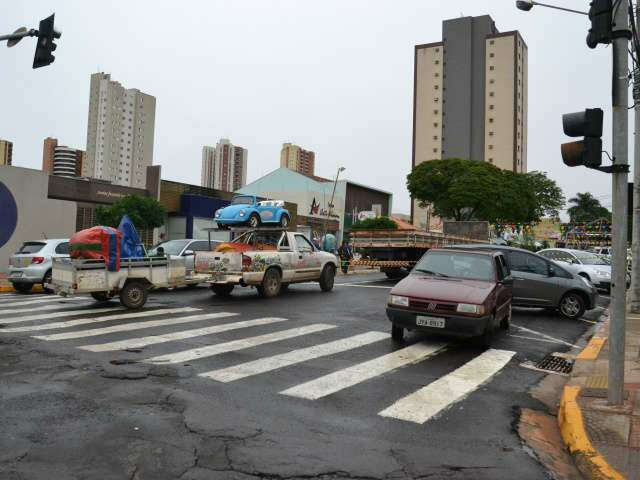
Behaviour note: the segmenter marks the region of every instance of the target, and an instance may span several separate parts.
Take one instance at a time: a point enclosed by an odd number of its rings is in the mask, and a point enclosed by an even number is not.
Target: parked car
[[[68,239],[41,239],[43,240],[28,241],[24,242],[18,251],[9,258],[9,274],[8,279],[12,284],[16,291],[24,293],[29,292],[35,284],[42,284],[47,291],[53,291],[45,286],[51,283],[52,277],[52,257],[69,257],[69,243]]]
[[[606,256],[610,258],[612,254],[612,247],[608,246],[602,246],[600,247],[596,247],[593,249],[593,253]]]
[[[504,254],[514,280],[513,289],[513,305],[525,307],[540,307],[556,311],[566,318],[575,319],[581,317],[585,310],[594,309],[597,305],[597,290],[588,280],[571,272],[564,264],[557,264],[552,260],[526,250],[502,245],[482,244],[469,244],[456,246],[470,249],[499,251]]]
[[[490,345],[495,328],[508,329],[511,321],[512,281],[508,266],[503,255],[497,251],[449,249],[431,249],[418,261],[412,272],[391,290],[386,311],[392,326],[392,338],[396,341],[402,340],[405,329],[463,336],[480,336],[484,345]]]
[[[245,224],[252,228],[258,228],[261,224],[272,225],[278,225],[286,229],[290,222],[291,218],[290,214],[284,206],[284,200],[272,200],[258,201],[256,195],[237,195],[233,197],[230,205],[216,211],[213,218],[219,227],[227,227]]]
[[[147,252],[149,256],[181,256],[185,257],[185,264],[187,277],[191,276],[194,272],[195,266],[195,256],[196,252],[214,251],[222,242],[217,240],[211,240],[211,244],[208,240],[188,239],[176,239],[160,243]]]
[[[570,271],[585,278],[595,285],[598,288],[610,293],[611,287],[611,265],[610,261],[594,253],[580,250],[556,248],[542,250],[538,253],[544,257],[561,263]]]

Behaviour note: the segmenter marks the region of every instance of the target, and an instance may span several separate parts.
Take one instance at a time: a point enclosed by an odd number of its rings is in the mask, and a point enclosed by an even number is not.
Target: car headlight
[[[484,305],[471,304],[459,303],[456,310],[459,313],[469,313],[473,314],[482,315],[484,312]]]
[[[402,306],[407,307],[409,306],[409,298],[404,296],[391,295],[389,299],[389,303],[392,305]]]
[[[596,274],[603,277],[608,278],[610,277],[610,272],[608,271],[600,270],[596,270]]]
[[[239,216],[241,217],[245,216],[245,212],[246,211],[242,210],[239,212]]]
[[[218,209],[215,213],[215,217],[220,217],[220,212]]]

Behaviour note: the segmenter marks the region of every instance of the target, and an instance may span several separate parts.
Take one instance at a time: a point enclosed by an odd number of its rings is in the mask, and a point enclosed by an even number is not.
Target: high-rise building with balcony
[[[59,145],[56,138],[47,137],[43,143],[43,155],[42,170],[51,175],[70,177],[89,176],[86,167],[86,155],[84,151],[66,146]]]
[[[312,151],[305,150],[297,145],[290,143],[284,143],[282,146],[281,153],[280,166],[308,176],[314,176],[315,162],[315,153]]]
[[[13,143],[9,141],[0,139],[0,166],[3,165],[7,166],[12,164]]]
[[[153,156],[156,98],[137,89],[126,89],[119,83],[112,80],[109,74],[96,73],[91,75],[89,111],[88,118],[86,167],[90,177],[106,180],[115,184],[140,188],[146,188],[146,168],[153,164]]]
[[[425,161],[447,158],[458,158],[488,162],[500,168],[518,172],[527,172],[527,99],[528,77],[527,46],[518,31],[499,33],[491,16],[485,15],[477,17],[464,17],[443,21],[443,41],[415,46],[414,59],[414,84],[412,168]],[[427,229],[433,229],[433,219],[429,208],[421,208],[416,200],[412,204],[412,217],[414,225]]]
[[[234,145],[227,139],[220,139],[215,147],[207,146],[203,146],[202,151],[202,159],[201,186],[229,192],[233,192],[245,186],[246,184],[248,150],[244,148]]]

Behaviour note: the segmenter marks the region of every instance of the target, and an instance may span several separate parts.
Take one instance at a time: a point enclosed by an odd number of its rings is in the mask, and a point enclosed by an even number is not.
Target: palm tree
[[[605,218],[610,220],[611,216],[609,210],[602,206],[599,200],[590,193],[586,192],[584,193],[577,193],[575,197],[569,199],[568,203],[573,205],[566,211],[570,217],[571,222],[576,223],[589,222]]]

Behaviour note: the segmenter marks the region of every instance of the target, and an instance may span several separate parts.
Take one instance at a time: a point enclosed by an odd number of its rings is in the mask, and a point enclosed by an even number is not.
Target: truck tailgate
[[[210,273],[231,272],[242,272],[242,254],[233,252],[232,253],[210,252],[199,252],[196,254],[195,265],[195,269],[196,273],[201,273],[206,274]]]

